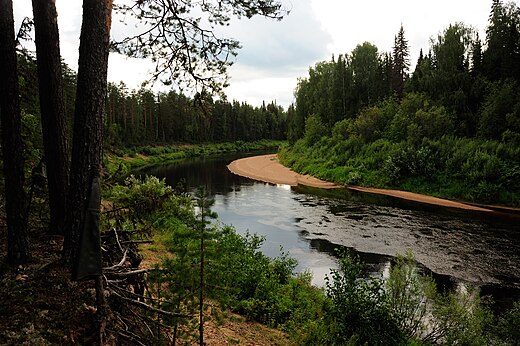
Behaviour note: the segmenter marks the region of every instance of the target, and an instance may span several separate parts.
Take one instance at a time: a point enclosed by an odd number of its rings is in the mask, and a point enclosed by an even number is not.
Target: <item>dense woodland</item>
[[[297,102],[288,111],[288,139],[293,146],[281,154],[284,162],[297,170],[340,182],[402,188],[451,198],[520,205],[520,10],[516,4],[493,0],[485,38],[480,38],[476,30],[462,23],[452,24],[433,37],[428,52],[421,50],[414,70],[410,71],[410,49],[403,26],[394,37],[393,52],[383,53],[373,44],[366,42],[359,45],[350,53],[321,62],[310,68],[308,77],[300,79],[295,93]]]
[[[215,99],[207,94],[200,94],[190,97],[176,91],[164,92],[154,92],[149,89],[129,90],[122,81],[120,84],[108,83],[104,123],[105,147],[126,147],[150,145],[165,145],[175,143],[197,143],[243,141],[253,141],[263,139],[285,139],[286,129],[286,111],[274,102],[255,107],[243,102]],[[19,55],[21,83],[21,107],[25,115],[39,122],[40,114],[36,68],[36,61],[27,53]],[[64,97],[66,113],[71,124],[73,119],[76,82],[76,73],[63,63]]]
[[[36,55],[30,55],[19,46],[31,27],[31,20],[15,34],[12,0],[0,0],[0,102],[3,179],[2,249],[8,254],[0,263],[0,314],[12,317],[1,321],[0,344],[156,344],[179,341],[204,345],[204,320],[210,313],[231,310],[286,332],[294,343],[311,345],[400,344],[519,344],[520,304],[498,316],[474,292],[438,293],[432,280],[417,273],[412,255],[398,256],[387,280],[363,277],[362,262],[342,253],[338,270],[332,272],[324,289],[312,288],[310,274],[294,274],[296,262],[284,254],[272,260],[261,253],[262,239],[254,235],[238,236],[230,226],[211,225],[211,201],[202,189],[195,199],[150,176],[142,181],[130,176],[123,184],[116,183],[117,175],[102,185],[103,148],[193,142],[249,140],[287,137],[292,145],[281,153],[281,158],[298,169],[342,182],[424,189],[435,195],[441,186],[450,189],[447,195],[517,204],[520,173],[519,74],[519,11],[516,5],[494,0],[486,39],[481,43],[472,30],[461,23],[449,27],[433,40],[430,52],[422,54],[413,73],[409,74],[409,49],[403,27],[396,36],[394,52],[382,55],[368,42],[357,47],[353,52],[316,65],[298,85],[295,104],[286,112],[274,102],[257,108],[241,103],[211,98],[225,83],[225,70],[239,45],[233,39],[216,39],[212,30],[229,23],[232,16],[281,18],[287,13],[277,0],[181,1],[140,0],[113,8],[116,13],[132,16],[146,35],[125,38],[111,47],[128,55],[156,58],[158,78],[191,83],[196,92],[193,99],[175,91],[158,94],[146,89],[131,91],[123,85],[107,85],[112,0],[84,0],[77,75],[60,61],[57,15],[54,0],[33,0]],[[170,252],[166,259],[141,270],[137,245],[154,241],[155,251]],[[202,12],[211,20],[209,29],[202,29],[192,14]],[[173,148],[167,148],[172,156],[184,157]],[[106,209],[101,213],[101,196]]]

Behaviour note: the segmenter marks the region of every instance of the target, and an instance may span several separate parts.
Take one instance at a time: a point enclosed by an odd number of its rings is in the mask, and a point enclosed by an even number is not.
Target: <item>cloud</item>
[[[327,57],[327,44],[333,41],[331,36],[321,29],[321,24],[313,13],[310,0],[299,0],[292,3],[286,3],[286,7],[290,10],[290,14],[280,21],[258,17],[250,19],[233,20],[225,34],[235,38],[240,41],[242,48],[238,53],[237,62],[242,65],[272,73],[289,73],[293,69],[300,70],[302,66],[308,67],[318,61]]]
[[[397,0],[393,1],[379,0],[351,1],[339,0],[313,0],[313,10],[317,15],[324,29],[332,36],[333,42],[329,47],[330,53],[350,53],[359,44],[367,41],[376,45],[381,52],[391,51],[394,42],[394,38],[402,22],[405,32],[405,36],[409,41],[412,63],[416,62],[420,49],[427,52],[430,46],[430,38],[435,37],[450,24],[461,22],[478,29],[482,38],[487,22],[488,16],[491,6],[491,1],[458,0],[439,0],[435,2],[429,2],[413,0]]]
[[[248,66],[237,64],[231,68],[230,73],[232,77],[230,85],[225,91],[230,101],[233,100],[245,101],[252,105],[257,106],[261,105],[263,101],[270,102],[275,101],[281,106],[286,107],[294,102],[293,90],[295,89],[296,85],[297,76],[303,74],[304,71],[283,76],[276,73],[267,73]]]
[[[332,43],[332,36],[325,31],[313,11],[310,0],[298,0],[291,4],[286,2],[287,7],[291,10],[290,14],[280,21],[275,21],[260,17],[232,21],[228,30],[224,34],[239,40],[242,46],[235,63],[229,70],[230,79],[230,85],[225,91],[229,98],[248,102],[256,106],[261,105],[262,101],[276,100],[278,104],[286,107],[294,101],[293,92],[296,86],[297,78],[306,75],[309,67],[322,60],[329,58],[328,45]]]

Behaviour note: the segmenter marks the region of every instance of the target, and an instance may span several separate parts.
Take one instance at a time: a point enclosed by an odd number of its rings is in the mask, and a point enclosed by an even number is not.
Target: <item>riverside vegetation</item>
[[[155,165],[172,163],[183,160],[196,157],[205,157],[225,154],[229,153],[257,151],[274,151],[281,147],[285,142],[283,141],[268,139],[265,139],[252,142],[247,142],[241,141],[218,143],[153,146],[129,147],[115,147],[111,148],[105,157],[104,163],[109,175],[125,176],[133,172]]]
[[[321,62],[310,68],[308,77],[299,80],[295,93],[296,102],[288,111],[288,138],[290,145],[280,152],[281,162],[297,171],[340,183],[402,189],[442,197],[477,202],[520,206],[520,49],[520,11],[517,4],[493,0],[484,46],[476,30],[462,23],[454,23],[432,38],[428,55],[421,51],[413,72],[409,74],[409,46],[402,26],[395,37],[393,52],[381,54],[376,46],[366,42],[357,46],[351,53]]]
[[[493,0],[485,51],[475,31],[461,23],[453,24],[432,40],[431,53],[421,54],[413,74],[408,76],[408,47],[402,27],[397,36],[392,54],[381,54],[371,43],[360,44],[351,54],[317,64],[298,85],[295,104],[285,112],[275,102],[256,108],[243,103],[218,100],[201,91],[193,99],[173,91],[156,95],[149,90],[128,91],[123,84],[108,86],[104,143],[90,143],[114,147],[144,145],[148,147],[113,150],[132,160],[107,159],[105,163],[116,178],[144,165],[206,154],[219,146],[193,146],[182,149],[157,147],[174,143],[199,143],[203,141],[235,141],[238,149],[245,141],[288,138],[290,145],[279,154],[283,161],[301,171],[346,183],[398,187],[437,195],[513,205],[519,205],[519,83],[519,10],[514,3],[504,5],[500,0]],[[195,200],[150,177],[141,181],[130,177],[123,183],[104,187],[105,200],[123,217],[116,221],[103,214],[103,237],[115,229],[133,243],[154,237],[156,247],[163,246],[171,253],[152,271],[145,270],[146,296],[127,291],[117,300],[114,287],[123,280],[129,288],[133,283],[106,272],[110,305],[115,315],[111,332],[127,342],[159,344],[167,339],[189,344],[201,339],[198,313],[219,320],[219,311],[229,309],[287,332],[292,343],[313,345],[376,344],[428,344],[515,345],[520,343],[520,303],[501,315],[493,315],[486,300],[473,291],[449,293],[437,292],[431,280],[415,272],[412,255],[398,256],[388,279],[362,277],[362,263],[347,254],[341,254],[340,269],[332,272],[323,290],[310,285],[310,274],[294,274],[295,262],[285,254],[271,260],[258,251],[263,240],[255,235],[239,237],[230,226],[207,222],[211,216],[208,200],[202,193]],[[59,262],[60,241],[46,236],[34,242],[42,260],[34,265],[7,268],[2,262],[2,295],[0,311],[16,315],[1,322],[0,343],[94,343],[93,338],[81,338],[79,334],[97,334],[91,305],[81,305],[77,299],[92,304],[88,283],[71,283],[63,269],[57,280],[54,262]],[[24,153],[29,202],[21,207],[30,212],[31,235],[48,223],[49,196],[42,168],[41,120],[34,59],[25,53],[18,56],[21,98],[23,142],[9,158]],[[65,66],[63,70],[65,114],[72,123],[76,93],[76,74]],[[125,307],[124,302],[137,297],[149,303],[140,315]],[[122,319],[131,318],[144,330],[138,337]],[[61,314],[49,309],[64,306]],[[51,253],[43,247],[53,243]],[[70,137],[70,128],[62,134]]]
[[[215,311],[225,311],[229,309],[288,333],[291,343],[303,345],[387,344],[424,345],[432,344],[513,345],[520,342],[520,304],[516,302],[510,311],[496,317],[491,311],[487,299],[479,297],[478,291],[470,289],[466,292],[438,292],[432,279],[417,272],[412,254],[398,255],[387,279],[363,276],[362,262],[347,253],[340,253],[340,270],[332,270],[323,289],[312,286],[310,273],[294,273],[296,262],[283,252],[276,258],[267,258],[259,249],[263,239],[253,234],[238,235],[232,226],[208,221],[213,216],[210,209],[211,201],[202,193],[194,198],[176,190],[154,177],[145,177],[142,181],[130,175],[123,184],[114,186],[104,196],[115,206],[128,206],[124,228],[138,237],[146,237],[153,234],[157,246],[162,245],[170,253],[147,278],[148,287],[155,287],[154,295],[162,298],[161,308],[188,316],[195,316],[200,307],[201,291],[206,304],[202,310],[206,316],[211,307],[213,318],[219,319]],[[161,320],[162,325],[171,329],[170,337],[180,343],[191,343],[198,339],[198,318],[174,318]],[[105,228],[113,226],[107,218]],[[205,268],[201,275],[201,257]]]

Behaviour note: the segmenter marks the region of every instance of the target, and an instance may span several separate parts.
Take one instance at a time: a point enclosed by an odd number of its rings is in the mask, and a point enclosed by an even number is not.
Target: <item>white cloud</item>
[[[244,101],[252,105],[257,106],[261,105],[264,100],[267,104],[272,101],[276,101],[278,105],[286,106],[292,103],[294,98],[292,92],[288,93],[288,90],[292,91],[296,86],[296,80],[295,76],[301,75],[304,71],[294,72],[286,74],[268,73],[263,73],[250,67],[237,64],[231,68],[230,73],[234,76],[230,85],[226,90],[229,101],[233,100]]]
[[[311,0],[300,0],[293,4],[286,4],[291,13],[280,21],[258,17],[250,19],[234,20],[225,33],[240,40],[243,49],[239,50],[237,61],[242,64],[260,69],[273,71],[277,69],[282,71],[286,71],[296,66],[308,65],[327,56],[326,46],[331,40],[330,35],[321,29],[320,23],[312,11]]]
[[[381,52],[391,51],[394,42],[394,38],[402,22],[411,49],[412,63],[416,62],[420,49],[427,52],[430,46],[430,38],[435,36],[451,24],[461,22],[478,29],[483,37],[492,1],[456,0],[439,0],[434,2],[417,0],[396,0],[392,1],[382,0],[349,1],[341,0],[313,0],[313,8],[323,27],[333,37],[333,42],[329,47],[330,53],[350,53],[357,45],[366,41],[375,44]]]
[[[430,45],[430,38],[435,36],[450,24],[461,21],[478,29],[483,39],[491,6],[491,0],[439,0],[435,2],[420,0],[366,0],[362,1],[342,0],[291,0],[282,0],[287,7],[292,9],[291,14],[280,22],[262,18],[234,20],[224,33],[241,41],[243,47],[239,52],[235,65],[230,69],[231,85],[226,91],[230,99],[235,99],[258,105],[263,101],[277,100],[279,104],[286,106],[292,102],[297,78],[306,76],[308,68],[320,60],[329,59],[332,54],[349,53],[360,43],[368,41],[376,45],[382,52],[391,50],[394,37],[402,23],[411,48],[411,63],[415,62],[421,48],[426,52]],[[77,65],[82,6],[81,0],[56,0],[62,54],[67,64],[75,69]],[[118,83],[121,79],[130,87],[137,87],[148,77],[147,71],[154,67],[146,61],[126,58],[111,54],[109,65],[109,80]],[[18,27],[23,16],[32,16],[31,0],[14,0],[15,21]],[[135,29],[129,26],[125,27],[114,21],[113,34],[120,36],[122,32]]]

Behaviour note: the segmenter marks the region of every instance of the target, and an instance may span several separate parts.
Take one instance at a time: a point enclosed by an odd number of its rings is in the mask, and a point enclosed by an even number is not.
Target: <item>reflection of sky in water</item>
[[[248,231],[266,237],[261,249],[266,255],[273,257],[279,256],[281,250],[287,253],[298,261],[297,272],[310,271],[313,275],[313,283],[320,286],[324,286],[324,278],[331,268],[337,267],[336,260],[327,253],[323,253],[311,248],[308,241],[304,240],[299,234],[302,229],[298,226],[295,213],[300,203],[293,198],[293,193],[288,185],[272,185],[259,183],[251,186],[242,186],[239,191],[235,190],[231,194],[235,197],[231,200],[224,201],[223,195],[216,195],[213,210],[218,214],[220,221],[226,224],[232,224],[240,234],[244,234]]]
[[[485,294],[501,291],[500,295],[504,297],[518,296],[518,289],[509,287],[520,287],[520,229],[518,223],[506,223],[501,220],[480,219],[466,213],[368,194],[354,193],[344,190],[334,191],[284,185],[272,185],[257,182],[231,174],[225,166],[237,157],[231,156],[227,158],[190,160],[171,166],[156,167],[147,173],[165,178],[168,184],[175,186],[182,180],[186,181],[188,192],[203,184],[216,197],[212,210],[218,213],[221,222],[234,225],[237,231],[243,235],[247,231],[266,237],[261,249],[268,256],[275,257],[280,254],[280,247],[299,262],[298,271],[310,270],[314,276],[314,283],[321,285],[330,268],[337,267],[337,260],[331,255],[338,246],[356,248],[363,262],[367,264],[367,274],[388,276],[391,256],[411,250],[422,265],[434,270],[436,281],[443,286],[455,288],[452,279],[480,284]]]

